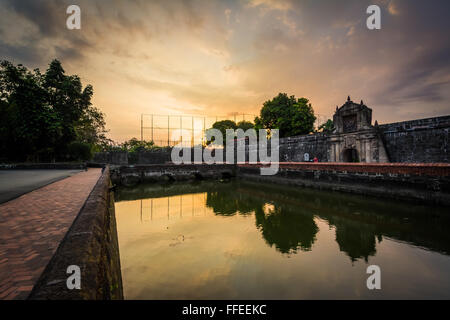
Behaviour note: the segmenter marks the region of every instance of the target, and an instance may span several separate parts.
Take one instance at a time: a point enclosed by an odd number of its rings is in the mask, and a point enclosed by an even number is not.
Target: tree
[[[288,97],[286,93],[280,93],[271,100],[265,102],[260,112],[260,116],[255,118],[255,129],[280,129],[280,137],[284,137],[307,134],[313,131],[316,118],[314,114],[314,111],[308,99],[304,98],[297,99],[293,96]]]
[[[41,161],[70,160],[74,158],[70,154],[71,150],[76,150],[78,159],[82,149],[83,156],[87,154],[86,150],[96,144],[107,142],[104,117],[103,113],[91,104],[93,89],[90,84],[83,88],[79,77],[75,75],[66,75],[59,60],[53,60],[44,75],[37,69],[30,71],[25,67],[21,65],[14,66],[11,62],[2,61],[0,65],[0,111],[2,115],[0,135],[0,149],[7,159],[13,161]]]
[[[243,120],[243,121],[238,122],[237,125],[238,130],[239,128],[243,130],[244,132],[248,130],[249,129],[250,129],[254,128],[254,124],[251,122]]]
[[[137,152],[142,151],[151,150],[156,148],[153,141],[141,141],[136,138],[132,138],[121,145],[123,151],[124,150],[130,152]]]
[[[13,64],[7,61],[2,61],[0,65],[0,83],[2,107],[2,129],[0,140],[2,145],[1,148],[4,152],[7,158],[20,161],[29,160],[38,160],[46,155],[50,155],[54,153],[53,145],[61,136],[62,128],[62,124],[59,118],[53,111],[52,106],[48,103],[46,90],[42,87],[43,77],[38,69],[31,72],[21,65],[14,66]]]
[[[237,128],[237,126],[235,122],[231,120],[221,120],[223,121],[218,121],[213,124],[212,128],[215,129],[219,130],[222,134],[223,140],[224,145],[226,142],[226,131],[227,129],[231,129],[236,130]],[[209,141],[207,141],[207,144],[209,144],[215,141],[215,139],[213,136],[212,139]]]
[[[334,129],[334,124],[332,120],[330,119],[327,120],[327,121],[318,127],[318,131],[321,131],[327,133],[331,133]]]

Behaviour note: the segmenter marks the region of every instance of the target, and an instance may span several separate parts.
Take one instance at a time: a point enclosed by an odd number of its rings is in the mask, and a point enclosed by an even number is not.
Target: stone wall
[[[327,162],[329,157],[328,150],[328,143],[329,135],[322,133],[313,134],[289,137],[279,139],[279,162],[297,162],[304,161],[305,154],[308,153],[310,161],[316,156],[321,162]],[[247,141],[245,148],[245,161],[249,162],[249,152],[256,152],[258,161],[260,161],[258,150],[258,145],[253,144],[249,145]],[[236,143],[234,151],[235,149],[234,163],[237,163],[237,152],[238,148]],[[268,153],[269,155],[271,152],[271,145],[269,141],[267,145]],[[226,148],[223,153],[226,154]]]
[[[379,127],[390,162],[422,163],[439,162],[447,163],[450,162],[450,146],[449,142],[450,124],[450,116],[439,117],[416,120],[379,125]]]
[[[111,170],[111,180],[115,185],[132,186],[145,182],[166,182],[190,180],[215,179],[220,179],[235,176],[235,166],[228,164],[213,164],[209,165],[205,164],[185,164],[181,165],[169,164],[163,164],[159,165],[145,165],[123,166],[117,167]]]
[[[309,158],[312,160],[315,156],[322,162],[328,162],[328,135],[321,133],[318,134],[315,134],[283,138],[280,139],[280,148],[279,153],[281,162],[295,162],[304,161],[304,154],[308,152]]]
[[[278,174],[271,176],[260,176],[260,165],[238,165],[237,176],[240,178],[289,185],[339,191],[404,200],[440,205],[450,206],[450,164],[391,164],[373,163],[369,164],[363,163],[347,164],[341,163],[281,163]]]
[[[74,222],[30,294],[29,299],[48,300],[60,299],[93,300],[123,299],[123,295],[118,242],[114,206],[114,194],[110,190],[111,183],[107,166],[103,173]],[[70,265],[78,265],[81,269],[81,289],[68,290],[66,282],[69,275],[65,272]]]
[[[317,157],[320,162],[340,162],[347,161],[343,155],[346,150],[354,149],[358,150],[358,162],[400,162],[411,163],[450,162],[449,148],[450,116],[432,118],[401,122],[381,125],[349,133],[343,133],[327,134],[321,133],[283,138],[280,139],[279,155],[281,162],[293,162],[304,161],[304,156],[307,152],[310,159]],[[133,154],[128,154],[126,152],[96,153],[93,162],[122,165],[133,164],[162,164],[171,162],[171,149],[162,149],[155,151],[150,151]],[[246,146],[246,160],[248,161],[249,150],[254,150],[255,146]]]
[[[85,170],[87,167],[86,163],[18,163],[16,164],[0,164],[0,170],[12,170],[10,169],[25,170],[29,169],[32,170],[40,169],[69,170]]]
[[[125,151],[115,151],[111,152],[101,152],[95,153],[92,161],[95,163],[106,164],[124,165],[128,164],[128,153]]]
[[[166,163],[171,162],[171,149],[160,149],[162,150],[148,151],[144,152],[140,152],[137,154],[137,158],[135,162],[131,162],[131,163],[138,164],[162,164]]]

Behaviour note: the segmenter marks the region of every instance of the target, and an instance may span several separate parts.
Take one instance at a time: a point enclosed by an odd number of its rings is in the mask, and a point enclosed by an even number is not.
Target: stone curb
[[[35,285],[28,298],[34,300],[98,300],[123,299],[123,295],[118,242],[114,208],[114,199],[113,194],[109,189],[111,185],[108,166],[106,167],[78,215],[44,271]],[[81,270],[81,289],[68,289],[66,282],[71,274],[67,274],[67,268],[71,265],[79,266]]]

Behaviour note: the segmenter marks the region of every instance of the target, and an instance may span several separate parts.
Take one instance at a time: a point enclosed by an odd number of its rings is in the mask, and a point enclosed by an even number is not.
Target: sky
[[[281,92],[309,99],[317,115],[331,118],[336,108],[344,103],[348,95],[356,102],[362,101],[373,110],[373,120],[384,123],[450,114],[450,42],[448,34],[450,27],[450,1],[446,0],[291,0],[193,0],[187,1],[165,0],[141,0],[129,1],[109,0],[69,1],[43,0],[0,0],[0,58],[23,64],[29,68],[45,70],[52,59],[59,59],[67,73],[79,75],[84,85],[92,84],[94,88],[93,102],[105,115],[110,138],[120,142],[140,135],[140,113],[154,114],[223,116],[237,113],[258,114],[264,102]],[[66,28],[67,6],[75,4],[81,8],[81,30],[70,30]],[[366,8],[375,3],[381,8],[381,30],[368,30]]]

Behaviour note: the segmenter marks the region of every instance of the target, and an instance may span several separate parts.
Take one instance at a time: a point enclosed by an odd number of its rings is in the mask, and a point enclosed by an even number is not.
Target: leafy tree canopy
[[[231,129],[236,130],[237,128],[237,126],[235,122],[231,120],[221,120],[223,121],[219,121],[215,122],[212,126],[212,129],[216,129],[220,131],[222,133],[223,141],[224,145],[226,142],[226,131],[227,129]],[[211,140],[207,141],[207,144],[210,144],[214,142],[215,141],[215,137],[213,136]],[[207,129],[207,131],[209,130],[211,129]]]
[[[83,88],[79,77],[75,75],[66,75],[59,60],[53,60],[43,75],[38,68],[32,71],[20,64],[16,66],[8,61],[1,61],[0,66],[0,112],[2,116],[0,122],[0,151],[6,161],[56,161],[79,160],[86,157],[86,149],[92,150],[94,144],[106,144],[109,140],[105,137],[106,131],[103,113],[91,104],[93,89],[90,84]],[[71,154],[71,150],[76,150],[77,154]],[[75,141],[79,144],[71,144]]]
[[[223,138],[223,142],[226,143],[226,131],[227,129],[231,129],[235,130],[237,129],[241,129],[245,132],[249,129],[254,128],[254,124],[252,122],[246,121],[245,120],[241,121],[236,124],[234,121],[230,120],[221,120],[223,121],[218,121],[213,124],[212,128],[220,130],[222,134]],[[215,140],[213,136],[212,140],[207,142],[207,144],[209,144]]]
[[[152,141],[142,141],[135,138],[133,138],[121,144],[122,149],[129,152],[136,152],[150,150],[157,148],[154,144],[154,142]]]
[[[219,121],[214,123],[212,127],[212,128],[220,130],[225,139],[226,129],[231,129],[236,130],[237,128],[237,126],[235,122],[231,120],[222,120],[224,121]]]
[[[255,118],[255,129],[280,129],[280,137],[285,137],[306,134],[308,134],[314,130],[314,123],[316,119],[313,108],[308,99],[304,98],[296,99],[294,95],[289,97],[286,93],[280,93],[271,100],[265,102],[260,112],[260,116]]]
[[[245,131],[248,131],[246,130],[254,128],[254,124],[251,122],[243,120],[243,121],[238,122],[237,124],[237,128],[239,128]]]
[[[318,127],[318,131],[321,131],[327,133],[331,133],[334,129],[334,124],[332,120],[330,119],[327,120],[327,121]]]

